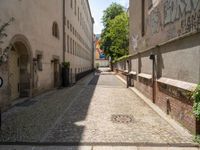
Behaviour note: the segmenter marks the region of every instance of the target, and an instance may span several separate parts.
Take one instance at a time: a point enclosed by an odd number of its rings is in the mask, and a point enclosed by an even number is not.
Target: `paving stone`
[[[93,150],[138,150],[137,147],[133,146],[97,146],[93,147]]]
[[[74,146],[16,146],[12,145],[14,146],[0,146],[0,150],[92,150],[92,146],[78,146],[80,147]]]
[[[98,77],[93,78],[93,74],[81,81],[75,86],[71,88],[58,90],[37,97],[32,99],[32,101],[36,101],[27,106],[17,106],[3,114],[3,123],[0,138],[0,142],[14,142],[18,141],[23,142],[39,142],[62,143],[98,143],[102,145],[105,143],[113,144],[118,143],[132,144],[133,143],[154,143],[171,144],[186,143],[195,144],[192,140],[192,135],[182,135],[148,106],[143,100],[134,93],[128,89],[126,87],[115,75],[107,73],[105,74],[101,73]],[[121,121],[116,122],[112,120],[112,116],[131,116],[132,121],[127,123],[126,119]]]
[[[170,150],[200,150],[198,148],[194,148],[190,147],[186,148],[182,147],[171,147],[167,149]]]
[[[152,147],[148,146],[150,147],[138,147],[138,150],[168,150],[168,147]]]
[[[92,150],[92,147],[90,146],[78,146],[80,147],[74,146],[49,146],[47,147],[36,147],[32,150]]]
[[[33,150],[33,147],[31,146],[13,146],[15,145],[11,146],[4,146],[0,145],[0,150]]]

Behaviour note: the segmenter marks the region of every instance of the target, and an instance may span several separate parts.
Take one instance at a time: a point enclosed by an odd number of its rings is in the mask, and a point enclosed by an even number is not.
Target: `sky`
[[[101,19],[103,15],[103,11],[111,4],[114,2],[118,3],[122,5],[127,8],[128,8],[129,2],[129,0],[89,0],[91,10],[92,14],[93,17],[95,21],[94,28],[94,33],[96,34],[100,34],[102,29],[103,29],[103,24],[100,22],[102,22]]]

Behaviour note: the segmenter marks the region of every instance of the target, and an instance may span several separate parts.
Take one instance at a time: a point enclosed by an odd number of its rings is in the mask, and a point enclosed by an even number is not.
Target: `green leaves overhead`
[[[110,20],[114,19],[114,18],[122,13],[126,12],[125,11],[124,7],[116,3],[112,3],[104,12],[103,18],[102,19],[104,27],[106,27],[108,24]]]
[[[128,38],[129,32],[128,28],[129,26],[128,16],[125,10],[121,5],[114,3],[104,11],[104,15],[102,19],[103,20],[104,28],[101,37],[101,48],[104,49],[106,54],[112,58],[112,60],[113,60],[128,54],[129,36]]]

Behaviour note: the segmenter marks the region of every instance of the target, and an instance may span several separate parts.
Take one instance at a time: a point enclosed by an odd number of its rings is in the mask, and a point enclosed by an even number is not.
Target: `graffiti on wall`
[[[196,11],[199,6],[199,0],[166,0],[164,4],[164,23],[165,25],[171,23],[172,23],[177,20],[179,20],[184,16],[189,13],[192,13],[192,11]]]
[[[158,8],[156,8],[151,12],[150,16],[150,20],[151,30],[153,34],[158,33],[160,31],[160,27],[162,26],[161,18],[161,14]]]
[[[179,31],[178,32],[179,35],[188,33],[194,31],[200,31],[200,8],[199,10],[190,15],[186,17],[183,17],[181,20],[181,27]]]
[[[177,31],[177,33],[180,37],[180,35],[194,31],[199,31],[200,29],[200,8],[199,10],[200,4],[200,0],[166,0],[165,4],[164,5],[164,24],[166,25],[170,23],[174,23],[176,21],[180,21],[181,26],[180,27]]]
[[[134,34],[133,36],[132,34],[132,40],[131,38],[132,42],[132,46],[133,50],[137,52],[138,44],[138,40],[139,36]]]

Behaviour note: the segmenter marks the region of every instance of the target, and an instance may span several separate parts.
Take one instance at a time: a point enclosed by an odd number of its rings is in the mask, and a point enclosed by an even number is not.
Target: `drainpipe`
[[[2,121],[2,112],[1,108],[2,106],[0,104],[0,129],[1,131]],[[3,80],[0,76],[0,89],[3,85]]]
[[[65,0],[63,0],[63,62],[65,62],[65,58],[66,46],[66,40],[65,27],[66,20],[65,13]]]
[[[156,85],[155,72],[155,54],[151,54],[149,58],[152,60],[152,99],[154,104],[155,102],[156,92],[156,88],[155,83]]]

